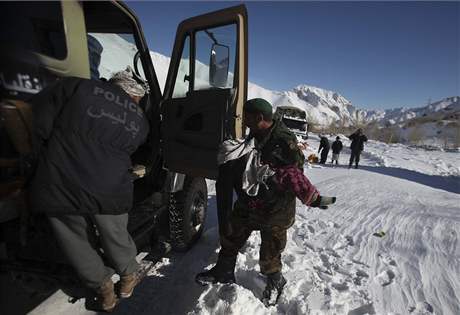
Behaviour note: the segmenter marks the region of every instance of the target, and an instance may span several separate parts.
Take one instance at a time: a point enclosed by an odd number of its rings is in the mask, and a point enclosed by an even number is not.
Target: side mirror
[[[222,88],[227,86],[228,75],[229,67],[229,47],[224,45],[217,44],[213,44],[211,49],[210,58],[209,75],[210,85],[214,87],[218,87]]]

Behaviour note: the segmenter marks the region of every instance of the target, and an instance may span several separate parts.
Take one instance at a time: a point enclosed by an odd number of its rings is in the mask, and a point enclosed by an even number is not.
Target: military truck
[[[276,109],[275,116],[282,120],[285,125],[300,139],[298,140],[304,140],[308,139],[308,123],[306,117],[306,112],[299,108],[291,106],[278,106]]]
[[[242,106],[247,97],[247,14],[244,4],[185,20],[178,26],[164,89],[162,91],[142,27],[134,12],[124,3],[116,1],[54,1],[50,2],[0,2],[1,25],[0,88],[0,271],[9,273],[29,286],[44,289],[78,285],[78,281],[61,255],[45,218],[32,212],[27,200],[27,182],[33,174],[31,155],[33,117],[29,100],[44,87],[61,78],[69,76],[98,79],[100,72],[112,73],[131,66],[150,92],[140,102],[150,122],[151,129],[148,139],[131,157],[133,163],[134,203],[129,215],[129,230],[139,250],[154,250],[160,239],[180,252],[189,249],[202,233],[207,210],[207,187],[205,179],[215,179],[217,175],[217,146],[223,139],[241,137],[243,133]],[[94,59],[94,38],[104,39],[108,36],[131,44],[133,57],[124,65],[115,44],[108,48],[100,45],[105,51]],[[95,64],[105,64],[105,69],[90,68]]]

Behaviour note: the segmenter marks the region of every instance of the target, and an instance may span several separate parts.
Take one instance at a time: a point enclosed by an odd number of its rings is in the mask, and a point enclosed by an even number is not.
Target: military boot
[[[267,275],[267,284],[262,296],[262,301],[266,307],[276,305],[282,293],[283,289],[287,282],[283,276],[281,272],[278,272]]]
[[[130,298],[136,285],[141,281],[141,278],[136,271],[132,273],[127,275],[124,275],[120,276],[119,289],[119,297],[122,298]]]
[[[112,312],[115,307],[117,303],[117,298],[115,294],[114,287],[114,285],[111,279],[109,279],[103,283],[100,287],[96,289],[97,297],[100,304],[100,307],[103,311],[108,312]]]
[[[235,283],[234,268],[235,270],[236,257],[222,257],[220,256],[215,266],[209,270],[200,273],[196,275],[195,280],[198,284],[203,285],[218,283]]]

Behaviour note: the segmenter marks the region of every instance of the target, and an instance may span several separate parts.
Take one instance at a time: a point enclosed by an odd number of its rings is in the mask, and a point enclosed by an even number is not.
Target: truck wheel
[[[170,235],[173,249],[177,251],[186,251],[198,240],[202,233],[206,216],[207,208],[207,186],[204,178],[194,178],[186,177],[184,184],[183,190],[175,193],[171,193],[169,207],[169,215]]]

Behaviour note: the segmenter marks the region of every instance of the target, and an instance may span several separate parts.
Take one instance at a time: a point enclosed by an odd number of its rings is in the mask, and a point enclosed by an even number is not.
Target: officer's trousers
[[[354,162],[355,162],[355,166],[357,169],[360,159],[360,157],[361,151],[352,151],[351,154],[349,163],[349,167],[351,167],[353,163]]]
[[[320,164],[324,164],[326,163],[329,150],[330,149],[325,150],[327,149],[323,149],[321,152]]]
[[[136,245],[127,231],[128,218],[128,214],[122,214],[120,215],[94,215],[89,218],[77,215],[64,215],[49,218],[59,244],[72,267],[74,268],[84,284],[91,288],[97,288],[115,273],[122,275],[126,275],[138,270],[139,266],[135,258],[137,253]],[[107,261],[106,265],[100,254],[100,249],[103,249],[103,254]],[[94,232],[96,227],[98,235]]]

